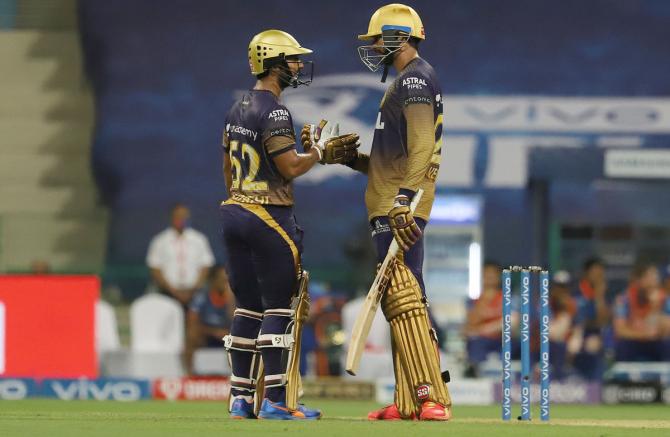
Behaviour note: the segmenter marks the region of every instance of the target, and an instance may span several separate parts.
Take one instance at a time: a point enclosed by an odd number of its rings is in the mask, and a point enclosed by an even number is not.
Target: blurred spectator
[[[339,375],[342,373],[340,358],[345,340],[346,336],[342,328],[342,318],[341,314],[345,301],[344,297],[336,293],[331,292],[322,295],[317,298],[312,298],[311,303],[309,325],[314,329],[314,338],[316,343],[315,354],[316,376]]]
[[[51,269],[49,263],[46,261],[41,259],[37,259],[32,261],[30,269],[31,274],[36,275],[46,275],[51,273]]]
[[[151,275],[160,292],[177,300],[187,310],[188,304],[196,291],[204,286],[210,268],[214,263],[214,258],[207,238],[201,233],[189,227],[190,213],[188,208],[181,204],[176,204],[171,211],[171,226],[154,237],[150,244],[146,261],[151,271]]]
[[[670,360],[670,300],[661,286],[658,268],[650,263],[638,263],[633,270],[629,287],[617,298],[614,317],[615,347],[617,361],[661,361]]]
[[[224,347],[222,338],[229,333],[234,310],[234,299],[226,270],[223,266],[217,266],[212,269],[209,286],[198,291],[190,303],[187,315],[185,359],[189,375],[193,369],[193,354],[198,347],[216,348]]]
[[[468,359],[467,377],[476,377],[478,372],[478,366],[492,353],[500,354],[501,350],[502,311],[501,266],[493,261],[486,261],[483,268],[482,291],[478,299],[471,303],[467,316],[465,328],[466,344]]]
[[[604,264],[599,258],[592,258],[583,263],[582,276],[578,284],[577,301],[578,299],[580,325],[577,330],[576,335],[580,342],[574,346],[579,347],[574,358],[574,366],[581,376],[589,380],[596,380],[601,378],[604,370],[604,356],[603,337],[604,331],[609,325],[611,317],[609,305],[606,299],[608,290]]]
[[[670,264],[667,264],[665,267],[664,275],[663,288],[666,293],[666,295],[670,295]]]
[[[559,380],[564,379],[566,372],[566,363],[569,356],[576,351],[577,347],[572,345],[575,343],[574,336],[576,331],[575,326],[577,318],[577,303],[571,294],[571,279],[570,274],[566,271],[557,271],[552,278],[550,293],[550,306],[552,314],[549,327],[550,359],[552,371],[552,378]]]

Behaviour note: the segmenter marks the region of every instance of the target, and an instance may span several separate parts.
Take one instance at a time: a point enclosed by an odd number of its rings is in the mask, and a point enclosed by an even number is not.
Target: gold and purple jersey
[[[424,193],[414,215],[428,221],[434,199],[435,185],[441,159],[442,113],[442,96],[437,76],[430,64],[418,56],[406,66],[389,86],[382,100],[376,123],[368,170],[368,184],[365,197],[369,220],[375,217],[386,216],[393,205],[394,197],[401,191],[415,192],[423,187]]]
[[[286,206],[293,205],[293,192],[292,183],[281,175],[272,158],[295,148],[295,134],[291,114],[272,92],[264,90],[249,90],[232,107],[225,118],[224,150],[230,157],[232,174],[231,199],[243,203]]]

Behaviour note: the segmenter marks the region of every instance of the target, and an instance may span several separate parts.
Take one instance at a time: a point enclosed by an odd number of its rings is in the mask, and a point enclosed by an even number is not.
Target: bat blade
[[[366,297],[363,305],[355,321],[352,331],[347,353],[345,371],[351,375],[356,375],[369,333],[382,297],[385,290],[385,283],[384,278],[390,275],[389,269],[392,265],[399,248],[397,243],[394,238],[390,245],[384,260]],[[415,195],[410,206],[411,213],[414,212],[423,194],[423,190],[419,189]]]

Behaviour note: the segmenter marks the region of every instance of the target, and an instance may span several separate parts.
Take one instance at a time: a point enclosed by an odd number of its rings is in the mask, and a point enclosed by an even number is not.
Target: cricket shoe
[[[230,417],[233,419],[255,419],[254,408],[253,402],[247,402],[244,396],[236,396],[231,405],[230,412]]]
[[[451,411],[450,407],[446,407],[438,403],[431,401],[424,401],[421,406],[421,411],[419,416],[419,420],[428,421],[448,421],[451,417]]]
[[[404,420],[397,408],[396,404],[391,404],[378,410],[368,413],[368,420]],[[415,418],[414,414],[405,420],[414,420]]]
[[[292,410],[286,407],[285,402],[273,402],[266,398],[263,401],[258,416],[259,419],[279,420],[315,420],[320,419],[322,413],[318,410],[310,409],[303,405],[299,405],[297,410]]]

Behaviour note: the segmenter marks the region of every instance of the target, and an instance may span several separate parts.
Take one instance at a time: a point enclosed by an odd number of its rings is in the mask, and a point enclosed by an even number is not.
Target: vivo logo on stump
[[[531,377],[530,340],[532,289],[531,274],[539,274],[539,280],[532,282],[539,285],[540,321],[540,416],[543,421],[549,420],[550,393],[549,386],[550,379],[549,356],[549,325],[550,319],[549,296],[549,274],[547,270],[536,266],[525,267],[521,266],[512,266],[502,272],[503,295],[502,322],[502,419],[508,422],[511,418],[512,390],[511,353],[512,273],[519,273],[520,281],[520,331],[521,353],[520,393],[521,413],[518,420],[531,420]]]

